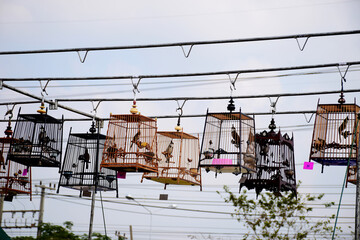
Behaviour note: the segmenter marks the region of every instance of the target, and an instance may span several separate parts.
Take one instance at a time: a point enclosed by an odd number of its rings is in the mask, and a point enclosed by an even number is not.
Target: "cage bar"
[[[318,104],[311,145],[310,155],[309,159],[326,166],[334,165],[339,166],[346,166],[350,159],[350,166],[355,165],[358,154],[359,132],[359,128],[355,131],[357,115],[359,113],[360,109],[356,104]]]
[[[43,167],[60,167],[61,160],[63,131],[63,120],[56,119],[46,114],[19,114],[14,130],[13,138],[18,140],[11,143],[7,159],[21,164],[26,166]]]
[[[257,195],[264,189],[278,194],[283,191],[291,191],[296,195],[296,177],[295,172],[294,149],[294,143],[293,136],[290,138],[286,132],[283,136],[279,130],[276,134],[274,130],[276,126],[273,118],[269,127],[271,127],[270,131],[264,131],[255,135],[256,147],[256,172],[244,173],[240,181],[240,189],[244,186],[249,189],[255,189]]]
[[[18,140],[11,137],[12,133],[11,127],[9,121],[9,125],[5,132],[5,134],[8,136],[0,138],[0,193],[5,195],[6,199],[12,199],[13,195],[23,194],[27,194],[31,196],[32,191],[31,172],[31,168],[16,162],[10,160],[6,162],[5,160],[7,157],[11,143]]]
[[[181,131],[163,131],[157,132],[158,148],[158,155],[160,159],[158,163],[158,173],[144,173],[142,179],[146,179],[162,183],[166,185],[170,184],[185,185],[200,185],[201,189],[201,169],[198,168],[199,158],[199,139],[196,137]]]
[[[99,133],[72,133],[70,131],[65,154],[64,160],[60,174],[58,189],[58,192],[60,186],[87,192],[90,191],[117,191],[117,184],[116,171],[110,169],[102,168],[100,171],[100,163],[105,142],[106,136]]]
[[[241,113],[241,112],[211,113],[207,112],[201,149],[199,167],[205,168],[206,172],[213,171],[217,173],[232,173],[237,175],[243,172],[255,171],[256,167],[255,152],[255,124],[253,118]]]
[[[130,114],[116,115],[110,114],[110,118],[106,138],[104,149],[102,157],[101,168],[107,168],[122,172],[157,172],[158,168],[158,161],[160,160],[157,156],[157,138],[156,134],[157,130],[157,123],[154,119],[138,114]]]

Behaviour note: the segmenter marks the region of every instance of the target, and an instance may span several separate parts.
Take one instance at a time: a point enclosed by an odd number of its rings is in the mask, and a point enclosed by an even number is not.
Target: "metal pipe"
[[[350,31],[330,32],[317,33],[313,33],[292,35],[288,35],[267,37],[243,38],[239,39],[219,40],[200,41],[184,42],[167,43],[159,44],[131,45],[123,46],[99,47],[88,47],[78,48],[58,49],[36,50],[14,51],[6,51],[0,52],[0,55],[8,55],[31,54],[52,53],[73,52],[77,52],[86,51],[84,52],[93,51],[121,50],[126,49],[134,49],[157,48],[165,47],[182,46],[189,46],[202,45],[219,44],[249,42],[276,40],[292,39],[317,37],[332,36],[346,35],[359,34],[360,30],[354,30]]]
[[[8,85],[4,83],[3,82],[3,87],[11,90],[26,96],[36,99],[41,101],[42,99],[42,98],[32,94],[26,92],[18,89],[14,87]],[[75,113],[88,117],[92,119],[93,119],[94,116],[90,114],[74,109],[60,104],[58,104],[58,107],[62,108]],[[51,104],[54,104],[54,102],[44,99],[44,102]],[[101,119],[97,117],[95,117],[95,119],[100,121]]]
[[[166,78],[189,77],[203,76],[224,75],[234,74],[243,73],[241,74],[248,73],[273,72],[278,71],[287,71],[309,69],[320,68],[339,67],[347,65],[348,66],[356,65],[360,65],[360,61],[352,61],[354,62],[334,63],[323,64],[313,65],[307,65],[287,67],[257,69],[232,70],[212,72],[192,73],[169,74],[155,75],[150,75],[128,76],[111,76],[89,77],[56,77],[34,78],[0,78],[0,81],[49,81],[47,80],[54,81],[64,81],[85,80],[89,81],[90,80],[110,80],[129,79],[136,78],[140,79],[151,78]]]

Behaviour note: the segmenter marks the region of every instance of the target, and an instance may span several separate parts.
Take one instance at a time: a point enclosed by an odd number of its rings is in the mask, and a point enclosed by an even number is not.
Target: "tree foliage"
[[[77,235],[72,232],[72,228],[74,224],[70,221],[67,221],[62,224],[65,226],[54,225],[50,223],[41,223],[40,228],[41,236],[37,238],[25,236],[26,237],[17,237],[11,238],[14,240],[65,240],[63,239],[72,240],[85,240],[89,239],[87,234],[80,235],[82,236]],[[95,240],[111,240],[111,238],[96,232],[92,234],[92,239]]]
[[[335,214],[329,217],[324,217],[317,221],[309,220],[308,214],[314,210],[308,204],[322,199],[324,194],[313,196],[309,194],[298,194],[297,197],[291,192],[286,192],[279,196],[271,192],[261,193],[256,200],[248,198],[247,191],[243,191],[237,196],[229,190],[228,186],[223,186],[227,196],[223,197],[226,203],[231,203],[235,207],[233,216],[240,222],[244,223],[248,231],[241,239],[253,239],[258,240],[266,239],[287,240],[294,239],[298,240],[305,239],[331,239],[333,227],[331,226],[331,220],[335,218]],[[334,202],[324,204],[325,209],[332,206]],[[336,229],[341,233],[341,228]],[[339,239],[337,235],[336,239]]]

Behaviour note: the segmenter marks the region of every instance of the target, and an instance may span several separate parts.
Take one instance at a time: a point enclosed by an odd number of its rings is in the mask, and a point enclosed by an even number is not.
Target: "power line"
[[[140,49],[153,48],[174,47],[178,47],[189,46],[190,48],[187,53],[185,51],[182,47],[184,54],[187,58],[190,53],[192,47],[198,45],[228,44],[229,43],[253,42],[264,41],[278,40],[291,39],[296,39],[298,42],[298,39],[307,38],[306,42],[309,38],[331,36],[350,35],[359,34],[360,30],[353,30],[351,31],[328,32],[318,33],[311,33],[303,34],[289,35],[266,37],[244,38],[240,39],[218,40],[202,41],[180,42],[171,43],[155,44],[135,45],[121,46],[99,47],[68,48],[66,49],[48,49],[40,50],[6,51],[0,52],[0,55],[8,55],[31,54],[53,53],[74,52],[83,52],[96,51],[122,50],[127,49]],[[85,62],[86,54],[83,59]],[[305,47],[305,43],[303,47]]]
[[[235,70],[221,71],[212,72],[192,73],[166,74],[156,75],[142,75],[134,76],[130,75],[118,76],[109,76],[87,77],[61,77],[23,78],[0,78],[1,81],[11,81],[15,82],[20,81],[77,81],[84,80],[88,81],[93,80],[109,80],[132,79],[138,79],[138,84],[141,79],[146,79],[150,78],[154,79],[167,78],[192,77],[206,76],[221,75],[242,74],[251,73],[272,72],[283,71],[290,71],[308,69],[323,68],[338,67],[347,66],[360,65],[360,61],[350,61],[352,62],[334,63],[322,64],[285,67],[272,68],[252,69]]]

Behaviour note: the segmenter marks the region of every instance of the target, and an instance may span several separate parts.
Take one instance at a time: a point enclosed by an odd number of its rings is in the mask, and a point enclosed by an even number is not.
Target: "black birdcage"
[[[56,119],[46,114],[19,114],[17,120],[14,130],[13,138],[18,140],[11,143],[7,159],[27,166],[44,167],[60,167],[62,147],[63,124],[63,120]]]
[[[104,168],[100,169],[100,164],[106,136],[95,132],[91,133],[71,133],[71,129],[70,131],[64,159],[60,173],[60,177],[58,191],[60,186],[74,189],[82,191],[117,191],[117,184],[116,171]]]
[[[162,183],[166,184],[191,185],[201,185],[201,172],[198,168],[199,158],[199,141],[197,137],[188,134],[181,131],[177,132],[165,131],[157,132],[158,150],[158,155],[160,159],[158,163],[158,173],[151,172],[143,174],[143,178]]]
[[[255,189],[257,195],[264,189],[275,193],[279,193],[283,191],[291,191],[296,195],[296,181],[294,155],[294,146],[293,137],[290,138],[286,132],[283,136],[279,130],[277,133],[273,130],[276,128],[274,120],[273,118],[270,125],[269,124],[270,131],[264,131],[255,135],[256,147],[256,167],[257,171],[252,173],[244,173],[240,181],[240,189],[244,186],[250,189]]]
[[[241,113],[241,112],[211,113],[207,112],[200,154],[200,162],[199,166],[205,168],[206,172],[213,171],[220,173],[230,172],[237,175],[243,172],[255,171],[256,167],[255,152],[255,124],[253,118]]]
[[[157,128],[157,123],[154,119],[138,114],[131,114],[113,115],[111,114],[102,158],[101,167],[116,170],[120,172],[158,172],[157,144],[157,140],[156,136]]]
[[[356,130],[357,115],[360,111],[360,107],[355,104],[346,104],[343,103],[339,104],[318,104],[314,126],[313,134],[309,159],[326,166],[334,165],[341,166],[346,166],[350,160],[349,165],[351,166],[355,165],[358,154],[359,136],[359,126]]]
[[[5,131],[6,137],[0,138],[0,193],[6,196],[4,198],[11,200],[14,195],[21,194],[29,194],[31,198],[32,189],[31,178],[31,168],[16,162],[10,160],[6,162],[5,160],[9,151],[10,143],[18,141],[12,137],[12,132],[9,120],[9,125]]]

